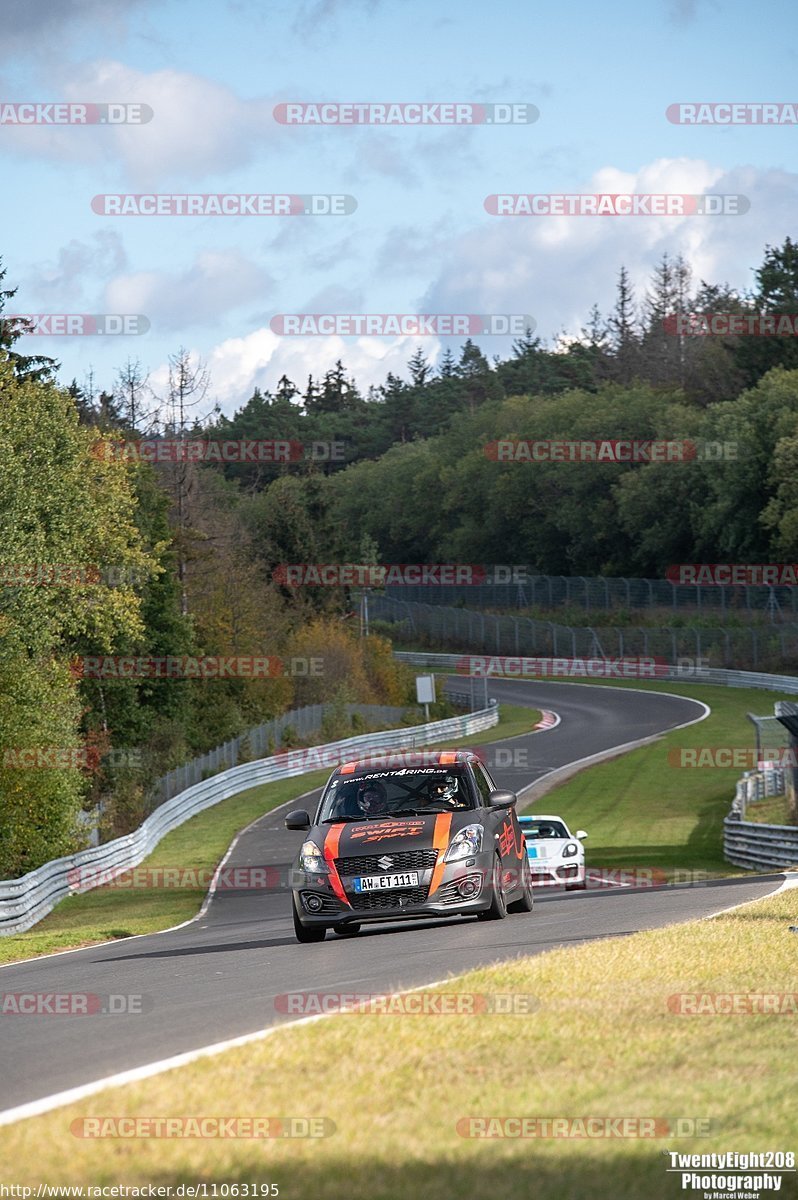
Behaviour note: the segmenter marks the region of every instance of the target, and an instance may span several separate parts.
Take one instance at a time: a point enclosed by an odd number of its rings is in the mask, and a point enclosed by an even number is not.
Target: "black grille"
[[[443,886],[433,899],[441,903],[462,903],[468,900],[474,900],[478,898],[482,889],[475,891],[471,896],[463,897],[459,891],[459,885],[467,878],[481,884],[483,881],[482,875],[478,873],[462,877]]]
[[[386,892],[373,892],[358,894],[353,893],[348,896],[353,909],[358,911],[385,910],[401,911],[403,907],[400,903],[400,898],[405,901],[406,905],[416,905],[424,902],[427,898],[428,888],[424,886],[407,889],[398,889]]]
[[[426,849],[375,853],[371,855],[336,859],[336,866],[340,875],[347,876],[355,876],[379,873],[383,870],[378,864],[378,860],[385,854],[392,859],[392,864],[387,870],[391,872],[399,872],[434,868],[439,853],[435,848]]]

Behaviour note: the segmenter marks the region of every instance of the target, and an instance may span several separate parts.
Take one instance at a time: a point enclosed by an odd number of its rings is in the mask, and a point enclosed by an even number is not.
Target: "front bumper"
[[[551,859],[542,859],[528,858],[529,865],[532,873],[532,881],[534,886],[556,886],[582,884],[585,880],[585,866],[584,859],[577,857],[564,858],[559,856]]]
[[[490,907],[494,853],[485,851],[468,859],[445,864],[432,894],[430,888],[433,880],[434,868],[418,870],[418,886],[358,893],[354,889],[354,876],[340,875],[344,898],[337,894],[331,877],[307,873],[295,867],[290,873],[290,883],[302,924],[331,926],[335,924],[426,917],[437,917],[480,912]]]

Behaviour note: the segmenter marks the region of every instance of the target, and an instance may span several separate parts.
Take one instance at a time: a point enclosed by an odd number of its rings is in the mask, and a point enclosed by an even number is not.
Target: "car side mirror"
[[[585,830],[578,830],[575,835],[575,838],[580,840],[585,838],[589,835]]]
[[[285,825],[288,830],[305,830],[309,829],[311,824],[309,813],[305,810],[296,810],[289,813],[285,818]]]
[[[503,790],[497,789],[489,793],[488,802],[490,806],[503,809],[514,807],[517,802],[517,796],[515,792],[508,790]]]

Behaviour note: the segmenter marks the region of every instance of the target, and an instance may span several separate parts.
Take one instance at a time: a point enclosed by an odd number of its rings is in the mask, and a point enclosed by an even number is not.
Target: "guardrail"
[[[768,690],[798,695],[798,678],[765,673],[717,668],[671,665],[657,663],[654,675],[640,675],[640,682],[672,681]],[[542,672],[523,674],[524,657],[517,655],[502,655],[502,659],[510,666],[509,673],[488,672],[487,679],[517,678],[570,680],[576,682],[583,678],[615,678],[611,673],[590,672],[589,662],[602,663],[606,661],[602,655],[576,656],[576,660],[585,663],[585,674],[573,673],[573,667],[559,669],[556,665],[570,663],[571,659],[534,656],[534,662],[553,664],[546,674]],[[468,679],[465,669],[469,659],[482,658],[489,666],[492,654],[479,652],[473,654],[424,652],[395,652],[395,658],[411,665],[430,668],[450,669]],[[627,678],[628,683],[634,680],[619,674],[616,678]]]
[[[746,805],[767,798],[784,794],[785,788],[785,771],[780,768],[770,768],[760,771],[747,771],[737,783],[735,797],[732,803],[732,814],[736,814],[741,820],[745,819]]]
[[[262,756],[270,749],[279,749],[286,730],[290,727],[303,739],[321,730],[324,717],[334,706],[328,703],[306,706],[286,712],[243,733],[173,769],[154,781],[150,789],[150,809],[154,808],[190,786],[203,780],[206,776],[237,765],[244,750],[249,760]],[[344,710],[347,719],[356,714],[373,724],[400,722],[408,709],[417,706],[382,706],[358,704],[346,704]]]
[[[458,738],[490,728],[498,722],[498,708],[495,704],[476,712],[423,725],[357,736],[308,749],[305,761],[295,761],[302,752],[286,752],[229,769],[190,787],[159,806],[134,833],[47,863],[16,880],[0,881],[0,937],[29,930],[67,896],[90,890],[101,880],[139,865],[155,848],[164,836],[193,816],[227,798],[257,785],[309,773],[328,763],[331,769],[334,764],[367,751],[410,749],[450,738]]]
[[[743,821],[728,815],[724,821],[724,858],[733,864],[751,870],[761,870],[776,867],[788,867],[798,865],[798,827],[792,826],[769,825]]]

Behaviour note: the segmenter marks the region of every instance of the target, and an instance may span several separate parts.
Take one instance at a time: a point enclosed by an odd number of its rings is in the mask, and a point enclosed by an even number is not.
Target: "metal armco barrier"
[[[640,675],[640,682],[673,681],[776,691],[798,695],[798,678],[764,673],[716,668],[663,665],[657,664],[656,675]],[[476,651],[469,653],[398,652],[394,655],[398,660],[414,666],[444,669],[463,675],[464,680],[469,677],[457,666],[463,666],[470,657],[484,660],[489,667],[492,654]],[[586,678],[626,678],[632,683],[632,676],[592,673],[586,666],[585,672],[568,673],[565,668],[546,674],[524,674],[520,671],[504,674],[497,670],[489,671],[488,678],[567,679],[577,682]],[[602,661],[603,655],[576,655],[576,660],[587,664],[591,661]],[[566,658],[546,655],[544,661],[566,664]],[[502,658],[524,665],[518,655],[501,655]],[[537,661],[541,661],[541,656],[534,656]]]
[[[232,768],[190,787],[159,806],[133,833],[96,847],[49,862],[16,880],[0,881],[0,937],[29,930],[67,896],[92,889],[92,882],[80,887],[81,875],[120,872],[138,866],[155,848],[164,836],[198,813],[230,797],[255,786],[308,773],[369,751],[411,749],[449,738],[460,738],[489,728],[498,722],[498,706],[493,705],[483,710],[424,725],[362,735],[304,750],[290,751]]]
[[[736,820],[732,817],[726,817],[724,823],[724,858],[733,864],[751,870],[763,870],[775,867],[788,867],[798,865],[798,827],[770,825]]]
[[[746,802],[774,794],[779,782],[784,783],[784,772],[780,771],[748,772],[738,783],[730,815],[724,822],[724,856],[729,863],[753,870],[798,865],[798,826],[774,826],[741,820]],[[689,671],[682,667],[657,667],[657,680],[699,683],[732,687],[762,689],[798,695],[798,678],[743,671],[703,668]],[[490,656],[424,652],[396,652],[396,658],[414,666],[456,671],[467,657],[484,658],[489,664]],[[501,675],[497,671],[490,678],[571,678],[575,683],[587,676],[549,675]]]

